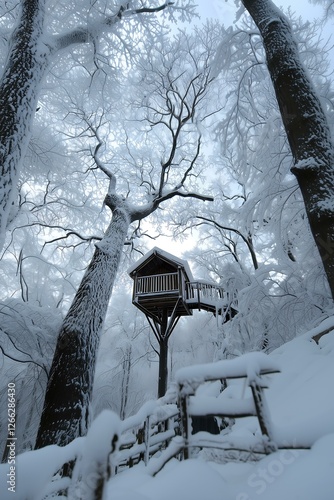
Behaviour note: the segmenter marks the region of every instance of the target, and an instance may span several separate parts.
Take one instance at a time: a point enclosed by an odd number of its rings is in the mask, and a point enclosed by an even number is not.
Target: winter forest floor
[[[318,345],[311,338],[318,332],[318,328],[282,346],[271,354],[281,368],[281,373],[273,376],[266,394],[275,431],[287,439],[312,445],[311,450],[281,450],[268,456],[256,463],[241,463],[233,462],[221,464],[216,461],[214,455],[204,451],[198,458],[182,462],[171,461],[154,479],[147,474],[144,467],[140,465],[117,476],[109,484],[109,499],[118,500],[218,500],[316,500],[334,500],[334,394],[332,390],[332,382],[334,378],[334,333],[323,336]],[[243,419],[240,424],[240,432],[246,432],[251,426],[251,419]],[[322,330],[330,327],[334,322],[334,317],[322,324]]]
[[[334,334],[330,333],[323,336],[317,345],[312,339],[313,335],[334,326],[334,316],[313,330],[280,347],[270,355],[281,368],[281,373],[270,376],[269,388],[266,392],[275,436],[281,439],[311,447],[311,449],[280,450],[256,462],[227,461],[213,451],[203,451],[195,458],[181,462],[173,459],[153,478],[143,463],[120,473],[109,481],[103,500],[217,500],[283,500],[334,500],[334,394],[331,387],[334,376]],[[1,499],[40,500],[47,498],[45,494],[53,464],[66,461],[65,450],[54,446],[35,452],[28,452],[17,459],[17,484],[16,493],[9,492],[6,487],[8,464],[0,465],[0,483]],[[235,430],[247,438],[254,425],[252,418],[240,419]],[[74,496],[73,500],[86,498]]]

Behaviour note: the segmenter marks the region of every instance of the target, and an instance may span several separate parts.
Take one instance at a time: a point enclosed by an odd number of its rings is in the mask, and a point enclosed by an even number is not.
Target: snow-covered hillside
[[[300,444],[312,444],[311,450],[282,450],[268,456],[256,463],[234,463],[221,464],[201,458],[180,462],[172,461],[154,478],[150,477],[140,465],[115,477],[109,484],[109,498],[115,500],[244,500],[334,500],[334,394],[332,387],[334,376],[334,333],[321,337],[318,345],[312,340],[312,336],[334,325],[334,319],[330,318],[315,329],[282,346],[270,355],[281,366],[281,373],[272,376],[269,389],[266,393],[275,432],[278,437]],[[250,420],[244,419],[238,426],[246,428],[250,425]]]
[[[331,386],[334,375],[334,333],[325,334],[317,345],[312,338],[316,333],[334,327],[334,318],[330,318],[315,329],[282,346],[271,354],[274,363],[280,365],[281,373],[270,375],[269,388],[266,393],[271,415],[274,434],[279,440],[306,446],[311,444],[311,449],[288,449],[275,452],[257,462],[228,462],[222,463],[218,460],[219,454],[212,451],[201,452],[197,458],[180,462],[173,458],[154,478],[149,474],[150,467],[145,467],[143,463],[120,473],[109,481],[103,500],[259,500],[334,500],[334,393]],[[51,488],[47,486],[53,469],[71,458],[72,454],[86,450],[88,455],[101,456],[99,446],[107,449],[112,433],[108,437],[103,431],[109,423],[105,422],[93,432],[95,437],[101,434],[100,445],[96,439],[84,443],[85,439],[80,438],[64,449],[54,446],[35,452],[30,452],[18,457],[16,467],[17,493],[8,492],[7,483],[8,463],[0,466],[0,490],[2,499],[42,500]],[[252,432],[253,419],[240,419],[236,425],[240,434]],[[72,500],[86,500],[87,496],[77,491],[71,496]],[[110,421],[110,429],[120,424],[116,417]]]

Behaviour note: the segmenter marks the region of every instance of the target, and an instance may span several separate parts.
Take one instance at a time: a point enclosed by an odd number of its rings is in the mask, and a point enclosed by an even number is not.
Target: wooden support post
[[[144,426],[144,440],[145,444],[144,461],[146,467],[147,465],[149,460],[150,454],[150,417],[149,415],[146,419]]]
[[[160,332],[159,345],[160,350],[159,355],[159,370],[158,393],[158,399],[164,396],[166,392],[167,388],[168,372],[168,331],[167,333],[168,319],[167,310],[164,310],[163,312]]]
[[[268,441],[265,445],[265,449],[266,453],[272,453],[276,448],[276,446],[272,439],[272,434],[270,426],[271,421],[270,420],[269,411],[266,402],[262,387],[255,381],[251,381],[250,386],[252,393],[254,401],[256,411],[261,431],[263,435],[267,437]]]

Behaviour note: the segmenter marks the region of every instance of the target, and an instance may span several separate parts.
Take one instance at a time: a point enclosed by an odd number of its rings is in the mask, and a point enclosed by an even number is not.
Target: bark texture
[[[29,141],[30,126],[35,113],[38,96],[39,84],[44,74],[48,63],[50,52],[47,46],[42,44],[41,40],[44,22],[44,6],[45,0],[21,0],[21,16],[17,26],[11,37],[9,54],[0,83],[0,164],[1,168],[0,187],[0,249],[2,246],[4,234],[6,229],[11,208],[15,201],[16,189],[19,168],[26,151]]]
[[[121,206],[113,211],[112,220],[102,241],[98,244],[91,261],[87,269],[70,308],[64,320],[57,344],[49,376],[43,411],[38,432],[35,448],[39,448],[52,444],[64,446],[77,437],[86,434],[89,421],[89,408],[93,386],[96,358],[99,342],[101,329],[104,321],[120,261],[125,240],[130,222],[128,211]]]
[[[260,31],[266,53],[267,63],[287,136],[294,160],[292,171],[296,177],[303,197],[311,231],[321,256],[333,298],[334,296],[334,172],[333,168],[334,152],[333,142],[325,113],[317,93],[300,59],[297,44],[293,36],[292,28],[288,20],[276,6],[269,0],[243,0],[243,4],[250,14]]]

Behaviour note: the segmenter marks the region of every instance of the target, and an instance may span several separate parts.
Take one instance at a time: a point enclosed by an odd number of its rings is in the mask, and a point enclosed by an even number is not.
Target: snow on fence
[[[158,407],[151,413],[137,426],[132,427],[122,434],[120,440],[120,446],[117,455],[117,464],[114,469],[115,474],[120,471],[125,467],[131,467],[142,460],[147,465],[150,458],[157,452],[167,447],[171,439],[179,433],[180,424],[179,423],[179,411],[176,404],[170,403],[163,406]]]
[[[149,464],[151,473],[155,475],[173,455],[182,452],[184,460],[192,457],[194,449],[213,448],[228,451],[246,452],[253,454],[269,454],[277,449],[272,433],[270,416],[263,391],[267,387],[262,376],[277,373],[281,370],[265,353],[256,353],[249,353],[232,360],[225,360],[214,363],[193,366],[180,369],[176,375],[178,386],[178,405],[180,410],[181,430],[181,436],[173,439],[168,447],[155,463]],[[216,435],[206,431],[195,432],[192,423],[196,417],[214,417],[234,419],[252,416],[258,419],[261,436],[235,437],[233,433]],[[218,397],[207,395],[205,391],[199,391],[200,387],[209,382],[219,381],[226,385],[226,381],[244,378],[250,390],[251,397],[231,398],[230,392],[225,389]]]
[[[120,423],[117,451],[114,445],[115,438],[109,437],[109,453],[103,452],[100,460],[95,456],[93,461],[87,458],[93,453],[88,449],[81,462],[79,460],[74,471],[74,483],[80,485],[80,478],[85,478],[85,473],[77,474],[76,470],[93,470],[97,479],[90,498],[85,491],[85,498],[95,500],[102,498],[99,487],[107,482],[110,477],[127,467],[131,467],[141,461],[147,466],[148,472],[154,475],[172,458],[179,454],[184,460],[192,456],[192,450],[196,448],[211,447],[226,450],[250,451],[267,454],[277,449],[271,435],[270,417],[263,393],[265,384],[262,376],[279,372],[278,368],[267,355],[260,353],[250,353],[233,360],[226,360],[215,363],[184,368],[178,371],[176,375],[178,390],[171,390],[167,395],[156,402],[147,402],[137,414]],[[251,416],[257,417],[262,435],[262,439],[254,436],[254,440],[234,439],[227,435],[213,435],[206,431],[192,433],[191,419],[200,416],[213,416],[235,418]],[[206,394],[197,394],[198,387],[209,382],[226,380],[244,378],[251,391],[251,397],[238,399],[219,397],[211,397]],[[88,443],[99,442],[92,426],[87,437]],[[96,432],[101,433],[105,424],[96,425]],[[157,451],[161,452],[155,457]]]
[[[216,435],[214,438],[206,433],[201,432],[193,436],[189,425],[191,417],[200,416],[207,416],[225,418],[236,418],[253,416],[257,417],[263,438],[257,445],[257,451],[264,453],[269,453],[276,449],[271,430],[271,421],[263,390],[265,386],[262,376],[279,372],[278,368],[268,356],[259,352],[246,354],[236,359],[184,368],[178,371],[176,376],[179,388],[179,405],[181,413],[181,430],[184,437],[184,458],[191,456],[191,450],[196,447],[210,446],[240,449],[240,443],[227,442],[224,436],[220,444]],[[196,394],[199,387],[204,383],[220,380],[225,384],[228,380],[244,378],[252,396],[238,399],[230,397],[229,391],[223,391],[219,397],[209,397],[205,395]]]
[[[137,414],[122,421],[111,410],[104,410],[94,421],[86,437],[77,439],[65,447],[52,446],[39,450],[22,454],[17,459],[17,467],[20,471],[20,480],[17,491],[18,497],[24,499],[33,498],[47,500],[62,492],[64,496],[76,500],[101,500],[105,495],[109,479],[115,474],[142,461],[147,467],[148,472],[154,475],[161,470],[167,461],[179,454],[184,459],[191,457],[193,448],[213,447],[224,450],[253,451],[257,453],[270,453],[276,449],[271,434],[269,413],[265,401],[263,391],[265,386],[262,376],[279,372],[278,368],[267,355],[260,353],[249,353],[233,360],[226,360],[215,363],[194,366],[181,369],[176,374],[177,385],[158,400],[145,403]],[[193,434],[191,422],[195,417],[209,416],[237,418],[251,415],[257,417],[262,434],[262,441],[255,437],[252,442],[233,438],[233,433],[225,435],[213,435],[206,431],[201,431]],[[200,387],[214,381],[226,380],[244,378],[250,390],[251,397],[237,399],[231,398],[227,387],[220,395],[212,396],[208,390],[199,391]],[[74,463],[72,477],[62,477],[63,466],[68,463]],[[6,475],[5,464],[0,469],[0,482]],[[6,495],[1,499],[6,500]]]
[[[160,400],[146,402],[138,413],[122,421],[110,410],[103,410],[93,422],[86,437],[78,438],[65,447],[61,447],[54,445],[21,454],[16,459],[16,467],[19,472],[19,480],[16,485],[16,498],[23,500],[33,499],[48,500],[55,497],[68,498],[72,500],[102,500],[109,479],[127,467],[131,467],[141,461],[147,464],[152,456],[157,452],[164,449],[179,432],[179,412],[176,404],[177,394],[175,390],[171,390]],[[8,464],[0,464],[0,482],[1,500],[10,500],[14,495],[7,490],[7,482]],[[66,469],[71,471],[70,476],[65,472]]]

